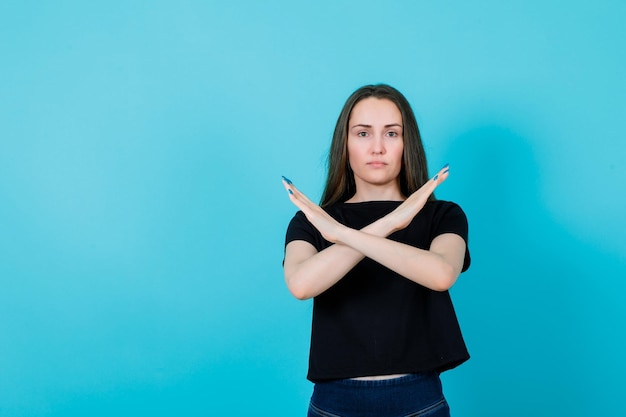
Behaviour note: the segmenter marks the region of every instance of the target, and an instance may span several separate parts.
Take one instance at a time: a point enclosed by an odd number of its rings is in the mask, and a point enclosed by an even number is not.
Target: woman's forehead
[[[381,99],[373,97],[369,97],[356,103],[351,112],[349,120],[350,125],[362,124],[365,125],[377,125],[400,124],[402,123],[402,116],[400,111],[396,104],[390,100],[386,99]]]

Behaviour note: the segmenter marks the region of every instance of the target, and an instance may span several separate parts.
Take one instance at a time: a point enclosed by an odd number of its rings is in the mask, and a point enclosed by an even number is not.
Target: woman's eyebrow
[[[364,124],[356,124],[352,126],[351,125],[351,129],[356,127],[371,128],[372,128],[372,125]],[[384,126],[385,128],[394,127],[398,127],[402,128],[402,125],[397,123],[391,123],[393,124],[388,124]]]

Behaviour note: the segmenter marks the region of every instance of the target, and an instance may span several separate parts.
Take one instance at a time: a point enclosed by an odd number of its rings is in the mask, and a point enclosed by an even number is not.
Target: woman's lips
[[[372,167],[375,168],[381,168],[387,165],[387,164],[381,161],[370,161],[372,162],[368,162],[367,165]]]

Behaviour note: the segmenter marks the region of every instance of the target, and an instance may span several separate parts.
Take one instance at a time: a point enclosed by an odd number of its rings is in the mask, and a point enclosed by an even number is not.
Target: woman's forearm
[[[453,238],[453,242],[459,249],[455,248],[449,253],[437,253],[430,250],[419,249],[413,246],[353,229],[345,228],[340,233],[338,243],[351,248],[362,256],[367,257],[383,265],[402,276],[421,285],[436,291],[446,291],[453,285],[461,271],[462,265],[462,258],[459,259],[460,247],[457,243],[461,243],[464,251],[464,242],[458,237]]]

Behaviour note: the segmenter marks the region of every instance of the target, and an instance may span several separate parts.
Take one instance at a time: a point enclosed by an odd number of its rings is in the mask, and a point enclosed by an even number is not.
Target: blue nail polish
[[[293,195],[293,191],[290,189],[288,189],[288,193],[291,195]]]
[[[449,172],[449,169],[447,169],[442,173],[444,174]]]
[[[438,177],[438,174],[434,176],[436,177],[433,178],[434,181],[437,181]]]
[[[282,176],[283,180],[288,184],[291,185],[292,183],[289,179],[284,176]]]
[[[442,168],[443,169],[448,168],[449,164],[450,163],[446,163]]]

